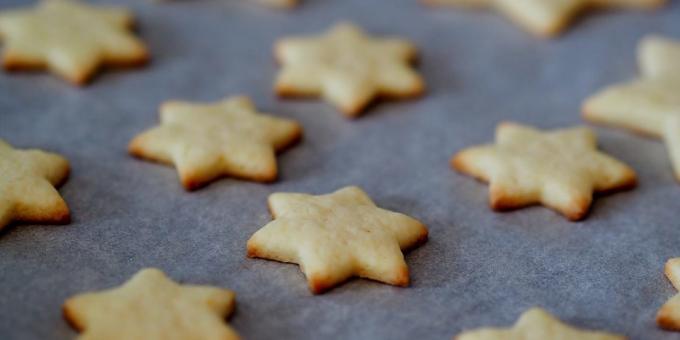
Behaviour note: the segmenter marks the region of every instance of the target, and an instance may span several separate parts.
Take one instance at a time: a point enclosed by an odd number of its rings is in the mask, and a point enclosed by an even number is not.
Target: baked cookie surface
[[[307,279],[310,290],[317,295],[352,277],[357,276],[399,286],[407,286],[409,282],[409,272],[401,250],[414,247],[427,239],[428,231],[422,223],[408,216],[379,208],[373,202],[359,187],[350,186],[326,195],[315,196],[297,193],[276,193],[269,196],[269,206],[274,219],[254,234],[247,242],[247,256],[299,264]]]
[[[275,90],[280,96],[321,96],[339,108],[342,113],[349,117],[357,117],[363,112],[367,105],[377,97],[404,98],[414,97],[423,93],[425,88],[423,78],[408,65],[417,57],[417,50],[413,44],[406,40],[397,38],[374,38],[367,35],[357,26],[349,23],[339,23],[322,35],[285,38],[278,41],[275,47],[275,56],[282,67],[276,79]]]
[[[486,328],[464,332],[455,337],[454,340],[545,340],[549,339],[554,340],[623,340],[627,337],[603,332],[582,330],[567,325],[554,317],[543,309],[534,307],[524,312],[512,328],[507,329],[491,328]]]
[[[621,8],[649,10],[657,8],[665,4],[667,0],[421,0],[426,4],[430,5],[480,9],[485,8],[494,9],[506,16],[516,23],[534,34],[545,37],[553,37],[559,35],[574,19],[576,15],[591,8]]]
[[[291,145],[301,137],[302,128],[296,121],[257,113],[254,105],[247,97],[237,96],[216,103],[202,104],[174,101],[164,103],[160,110],[160,125],[144,132],[134,138],[129,145],[129,152],[135,156],[167,164],[175,164],[182,184],[187,190],[197,189],[222,176],[231,176],[256,181],[268,182],[276,179],[277,173],[276,152],[282,150]]]
[[[141,270],[122,286],[102,291],[80,294],[66,300],[63,306],[64,316],[74,328],[82,332],[78,339],[116,340],[121,339],[175,340],[196,339],[214,339],[235,340],[240,338],[225,322],[225,318],[233,312],[235,304],[235,294],[229,290],[215,287],[194,285],[180,285],[168,278],[161,270],[151,268]]]
[[[28,150],[15,149],[7,143],[0,139],[0,230],[12,221],[23,222],[48,223],[68,223],[70,219],[69,208],[54,186],[58,186],[65,181],[69,173],[69,164],[67,160],[59,155],[34,149]]]
[[[583,127],[556,130],[544,132],[531,127],[505,121],[497,126],[495,144],[472,147],[461,151],[452,158],[451,163],[454,169],[489,183],[490,187],[490,206],[496,210],[508,210],[539,203],[558,211],[571,220],[580,220],[586,216],[593,198],[593,192],[602,192],[633,187],[636,183],[636,174],[632,169],[619,161],[598,151],[596,147],[596,136],[590,129]]]
[[[604,89],[586,100],[583,105],[583,115],[586,120],[593,122],[627,129],[663,140],[667,148],[676,179],[680,180],[680,42],[657,36],[648,36],[641,41],[638,48],[638,61],[641,72],[641,77],[628,83],[618,84]]]
[[[86,83],[102,65],[117,66],[125,66],[143,64],[149,59],[149,54],[143,43],[132,35],[130,31],[133,24],[133,15],[124,8],[91,5],[74,0],[43,0],[35,8],[0,11],[0,36],[5,44],[2,59],[4,69],[48,69],[74,84],[81,85]]]

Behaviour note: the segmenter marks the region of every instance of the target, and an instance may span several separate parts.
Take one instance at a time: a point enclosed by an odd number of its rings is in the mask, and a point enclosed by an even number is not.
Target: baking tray
[[[72,209],[73,223],[63,226],[17,225],[0,232],[0,339],[69,339],[77,334],[62,320],[61,303],[72,294],[118,286],[143,267],[156,266],[180,282],[228,287],[237,293],[237,310],[229,322],[245,339],[323,339],[447,339],[467,328],[511,325],[525,309],[538,304],[574,326],[622,333],[633,339],[677,339],[679,335],[656,328],[655,311],[676,292],[662,273],[665,260],[680,255],[680,186],[674,179],[663,143],[613,129],[597,128],[601,150],[636,168],[640,183],[637,189],[598,198],[587,220],[575,224],[542,206],[505,213],[494,213],[487,206],[487,186],[449,170],[448,157],[463,147],[491,141],[498,121],[511,120],[549,129],[583,124],[578,111],[582,100],[602,87],[636,77],[635,48],[640,38],[652,32],[680,38],[680,5],[677,1],[655,13],[616,11],[586,14],[558,40],[542,40],[531,36],[494,13],[428,9],[411,0],[309,0],[294,11],[273,11],[242,1],[178,1],[170,3],[109,0],[133,8],[138,17],[140,35],[153,52],[153,63],[141,70],[105,71],[87,88],[75,88],[54,77],[38,73],[0,74],[0,137],[19,147],[37,147],[59,152],[70,160],[73,172],[60,191]],[[349,184],[361,185],[380,206],[419,218],[429,227],[430,241],[406,255],[412,278],[411,288],[398,288],[366,280],[352,280],[323,295],[312,296],[297,266],[245,257],[246,239],[271,219],[265,206],[268,194],[283,191],[326,193]],[[272,185],[222,179],[196,192],[186,193],[180,186],[174,169],[128,157],[125,146],[133,136],[157,123],[159,103],[169,99],[212,101],[234,94],[251,95],[260,110],[299,120],[305,129],[303,142],[279,156],[280,180]],[[348,121],[323,101],[277,100],[271,90],[277,68],[272,57],[272,44],[281,36],[319,32],[339,21],[351,20],[377,35],[394,35],[412,39],[422,51],[419,68],[428,83],[428,94],[421,100],[377,103],[359,120]],[[2,0],[1,8],[30,5],[32,1]]]

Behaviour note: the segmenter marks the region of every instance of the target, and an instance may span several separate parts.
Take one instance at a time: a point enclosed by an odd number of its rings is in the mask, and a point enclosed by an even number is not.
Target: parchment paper
[[[227,287],[237,292],[237,310],[229,322],[246,339],[448,339],[462,330],[486,326],[510,326],[529,306],[542,306],[566,322],[580,327],[613,331],[637,339],[677,339],[680,335],[658,329],[654,319],[657,309],[676,292],[662,273],[665,259],[680,255],[680,186],[673,178],[666,150],[660,142],[613,129],[597,128],[601,149],[638,170],[639,188],[597,199],[587,220],[576,224],[547,209],[537,207],[496,214],[487,207],[487,186],[449,170],[448,157],[463,147],[492,141],[495,124],[506,119],[549,129],[583,124],[578,110],[583,99],[604,86],[636,76],[635,48],[639,39],[650,32],[680,38],[680,2],[654,13],[615,11],[586,14],[559,40],[538,40],[494,13],[428,9],[411,0],[308,0],[295,11],[275,11],[244,1],[180,1],[162,4],[132,0],[110,1],[130,6],[137,14],[140,34],[153,52],[153,63],[144,69],[103,72],[88,88],[74,88],[58,78],[40,73],[0,74],[0,137],[19,147],[37,147],[61,153],[69,159],[74,171],[60,191],[72,210],[73,222],[65,226],[16,225],[0,233],[0,339],[68,339],[77,335],[62,319],[60,304],[72,294],[117,286],[147,265],[163,269],[176,281]],[[349,184],[361,185],[381,207],[412,215],[429,226],[431,240],[406,256],[413,285],[405,290],[365,280],[353,280],[321,296],[312,296],[297,265],[245,258],[245,244],[250,235],[270,220],[266,206],[267,195],[280,190],[323,194]],[[173,168],[133,159],[125,153],[128,140],[158,122],[158,104],[169,99],[212,101],[237,93],[252,96],[260,110],[299,120],[305,128],[305,140],[279,157],[280,180],[271,186],[224,178],[197,192],[187,193],[180,186]],[[323,101],[276,100],[271,91],[276,69],[271,50],[276,38],[286,35],[320,32],[340,20],[352,20],[376,35],[396,35],[412,39],[421,49],[420,68],[430,91],[422,100],[378,103],[361,119],[349,122]],[[30,5],[33,1],[3,0],[0,9]]]

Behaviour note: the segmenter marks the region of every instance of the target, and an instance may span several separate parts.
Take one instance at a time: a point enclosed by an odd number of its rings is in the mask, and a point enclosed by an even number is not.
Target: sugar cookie
[[[68,223],[70,219],[69,209],[67,205],[54,187],[65,181],[69,173],[69,162],[61,156],[56,154],[33,149],[29,150],[22,150],[14,149],[0,138],[0,230],[12,221],[44,223]]]
[[[496,131],[496,144],[473,147],[460,152],[450,161],[456,170],[490,183],[490,206],[497,211],[518,208],[539,203],[558,211],[571,220],[580,220],[586,216],[593,198],[593,192],[602,192],[632,187],[636,184],[636,174],[630,167],[596,150],[596,136],[589,128],[581,127],[544,132],[530,127],[512,123],[500,123]]]
[[[274,193],[269,198],[269,204],[274,220],[255,233],[247,242],[247,252],[249,256],[299,264],[307,279],[310,290],[317,295],[354,276],[358,276],[398,286],[407,286],[409,282],[409,272],[401,250],[414,247],[427,239],[428,231],[422,223],[408,216],[379,208],[373,202],[359,187],[349,186],[330,194],[317,196],[295,193]]]
[[[408,64],[416,58],[416,47],[404,39],[394,38],[375,38],[368,36],[357,26],[347,23],[337,25],[323,35],[286,38],[277,42],[275,49],[275,56],[282,66],[276,81],[275,90],[280,96],[321,96],[338,107],[347,117],[357,117],[375,97],[405,98],[417,96],[423,93],[425,86],[421,77]]]
[[[74,0],[43,0],[36,8],[0,11],[0,35],[4,41],[3,65],[7,70],[22,69],[48,69],[77,85],[85,84],[101,65],[124,66],[144,64],[149,58],[149,54],[143,43],[132,35],[129,31],[133,24],[133,15],[124,8],[90,5]]]
[[[80,294],[70,298],[63,305],[64,316],[74,328],[82,332],[79,339],[115,340],[120,339],[174,340],[195,339],[214,339],[235,340],[240,338],[223,320],[233,312],[235,302],[234,293],[230,290],[208,286],[188,285],[180,285],[171,280],[161,270],[148,268],[140,271],[122,286],[102,291]]]
[[[301,126],[295,121],[257,113],[253,103],[246,97],[238,96],[210,104],[201,104],[173,101],[164,103],[161,108],[161,124],[133,138],[129,146],[129,152],[135,156],[176,166],[182,185],[188,190],[196,189],[224,175],[264,182],[276,180],[277,174],[276,152],[284,149],[298,140],[302,132]]]
[[[512,328],[507,329],[491,328],[487,328],[464,332],[455,337],[454,340],[563,340],[624,340],[626,337],[598,331],[585,331],[567,325],[557,319],[541,308],[534,307],[524,312],[520,318]]]
[[[627,129],[664,140],[668,150],[676,179],[680,180],[680,42],[654,36],[650,36],[641,41],[638,52],[640,68],[642,73],[641,78],[623,84],[619,84],[606,88],[585,101],[583,105],[583,117],[589,121]]]
[[[590,8],[624,8],[648,10],[657,8],[665,4],[667,0],[422,0],[426,5],[451,6],[465,8],[487,8],[494,9],[508,17],[513,21],[534,34],[545,37],[553,37],[563,32],[576,15]]]

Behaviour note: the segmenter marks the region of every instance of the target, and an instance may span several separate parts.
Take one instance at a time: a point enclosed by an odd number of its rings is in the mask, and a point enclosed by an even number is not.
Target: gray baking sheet
[[[457,149],[493,140],[494,125],[505,119],[552,129],[583,124],[578,111],[583,99],[604,86],[636,77],[635,47],[642,36],[655,32],[680,39],[680,4],[677,0],[659,12],[608,11],[584,15],[558,40],[538,40],[494,13],[428,9],[411,0],[308,0],[296,11],[274,11],[241,1],[180,1],[158,4],[150,1],[120,0],[136,11],[140,34],[153,53],[153,63],[143,69],[104,72],[87,88],[75,88],[55,77],[39,73],[0,74],[0,137],[19,147],[38,147],[61,153],[71,161],[72,177],[60,190],[72,210],[73,223],[63,226],[17,225],[0,232],[0,339],[68,339],[77,335],[62,319],[60,304],[72,294],[119,285],[143,267],[155,266],[181,282],[229,287],[237,292],[237,310],[229,322],[246,339],[315,339],[326,338],[383,339],[448,339],[462,330],[484,326],[509,326],[528,307],[540,305],[572,325],[622,333],[633,339],[678,339],[680,335],[658,329],[654,320],[657,309],[676,292],[661,272],[666,259],[680,255],[680,185],[674,180],[663,143],[620,131],[597,127],[601,149],[638,170],[639,188],[596,199],[589,218],[576,224],[547,209],[536,207],[496,214],[487,207],[487,186],[449,170],[448,159]],[[413,286],[403,289],[365,280],[352,280],[323,295],[312,296],[297,265],[245,258],[245,244],[250,235],[270,220],[266,205],[267,195],[281,191],[326,193],[349,184],[361,185],[380,206],[414,216],[429,226],[430,241],[406,255]],[[271,186],[226,178],[195,192],[184,192],[173,168],[134,159],[126,154],[126,144],[136,134],[157,123],[159,104],[165,100],[213,101],[235,93],[252,96],[260,110],[299,120],[306,130],[303,142],[279,156],[280,180]],[[376,35],[396,35],[412,39],[422,51],[419,69],[427,80],[428,92],[422,100],[377,103],[359,120],[348,121],[323,101],[278,100],[271,92],[277,68],[272,57],[272,44],[280,36],[319,32],[341,20],[351,20]],[[0,9],[29,5],[31,1],[3,0]]]

